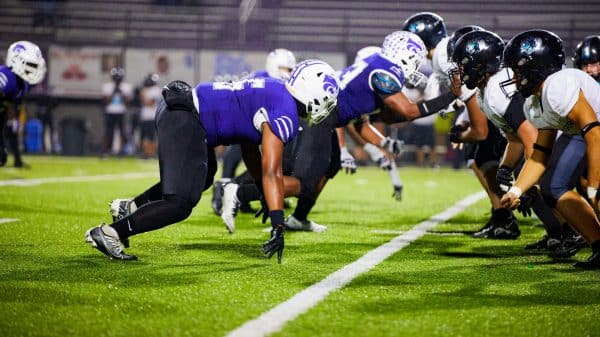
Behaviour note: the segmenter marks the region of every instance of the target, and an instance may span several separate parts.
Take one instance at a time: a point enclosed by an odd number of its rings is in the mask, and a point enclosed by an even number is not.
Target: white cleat
[[[319,232],[323,232],[327,230],[327,226],[321,225],[314,222],[310,220],[301,221],[297,219],[291,214],[286,221],[286,228],[291,230],[304,231]]]
[[[222,210],[221,217],[229,233],[234,233],[235,229],[235,218],[237,214],[240,205],[239,201],[237,197],[237,192],[239,188],[239,184],[230,183],[224,186],[222,205]]]

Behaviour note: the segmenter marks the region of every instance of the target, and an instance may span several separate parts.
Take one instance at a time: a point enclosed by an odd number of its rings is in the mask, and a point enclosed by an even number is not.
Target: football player
[[[4,142],[4,131],[7,121],[7,105],[10,103],[16,107],[20,104],[24,96],[31,88],[31,86],[38,84],[43,80],[46,73],[46,64],[41,51],[37,45],[28,41],[19,41],[10,45],[7,52],[6,59],[6,65],[0,65],[0,167],[5,165],[7,160],[7,155]]]
[[[258,71],[251,74],[246,78],[271,78],[286,81],[289,79],[292,70],[296,64],[296,59],[294,55],[290,50],[282,48],[277,48],[268,53],[266,60],[265,70]],[[227,147],[223,155],[223,162],[222,179],[216,181],[213,186],[213,192],[211,205],[216,215],[221,215],[222,207],[223,186],[234,178],[236,169],[242,159],[241,146],[236,144]],[[252,211],[248,204],[240,204],[240,211]]]
[[[600,36],[596,35],[586,37],[583,41],[578,44],[576,48],[575,53],[572,60],[575,67],[584,71],[594,78],[598,82],[600,82]]]
[[[500,37],[490,31],[473,31],[464,35],[455,43],[451,57],[456,67],[448,73],[453,80],[466,85],[469,89],[478,88],[477,100],[479,109],[475,109],[469,104],[469,114],[473,115],[482,112],[502,133],[507,140],[507,145],[504,151],[500,165],[496,175],[497,184],[489,185],[502,188],[504,192],[511,187],[513,179],[513,170],[516,175],[524,153],[526,158],[530,157],[533,151],[533,145],[538,131],[525,117],[523,111],[524,98],[519,92],[509,98],[504,95],[499,85],[502,81],[512,78],[512,70],[501,67],[501,61],[504,48],[504,43]],[[561,224],[552,211],[543,201],[536,186],[527,193],[528,202],[546,227],[547,235],[537,242],[526,246],[525,249],[547,249],[553,251],[557,248],[563,238]],[[504,229],[497,225],[486,230],[489,236],[494,237],[514,229]],[[573,242],[572,233],[563,241],[567,244]],[[464,131],[457,137],[468,137],[469,131]],[[460,85],[453,85],[453,90],[460,90]],[[522,209],[523,213],[527,213],[529,209]],[[496,189],[498,195],[503,194]]]
[[[515,183],[502,198],[502,203],[505,207],[514,209],[519,206],[523,193],[533,186],[543,175],[541,187],[543,196],[550,206],[554,206],[560,213],[586,240],[591,245],[592,255],[585,261],[575,263],[576,267],[587,269],[600,269],[600,222],[595,213],[598,209],[598,188],[600,183],[600,123],[597,118],[600,113],[600,87],[594,79],[579,69],[563,69],[565,57],[562,41],[558,36],[551,32],[543,30],[529,30],[515,36],[508,42],[503,55],[503,63],[514,71],[513,78],[501,83],[503,90],[515,83],[517,91],[525,97],[524,111],[527,119],[539,130],[531,157],[527,159]],[[584,174],[587,179],[587,194],[591,205],[572,189]],[[562,135],[556,140],[557,132],[562,130]]]
[[[327,63],[317,60],[307,60],[298,64],[287,82],[269,79],[250,79],[237,82],[202,83],[193,88],[181,81],[170,82],[163,90],[163,98],[157,110],[156,121],[159,149],[160,182],[123,205],[125,216],[110,225],[102,225],[89,229],[84,237],[92,246],[111,258],[125,260],[135,260],[136,256],[127,254],[123,250],[131,236],[161,228],[185,220],[200,199],[203,190],[211,186],[216,169],[216,162],[213,148],[218,145],[241,144],[245,164],[262,191],[268,208],[272,227],[270,240],[263,245],[264,252],[270,257],[276,253],[280,262],[284,246],[284,230],[282,156],[284,145],[296,136],[299,125],[299,116],[307,120],[309,126],[321,123],[335,108],[339,86],[333,69]]]

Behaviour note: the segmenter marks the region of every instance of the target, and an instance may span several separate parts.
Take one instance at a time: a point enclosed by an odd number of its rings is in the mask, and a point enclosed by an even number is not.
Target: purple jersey
[[[25,81],[19,80],[17,76],[6,66],[2,65],[0,68],[0,99],[7,100],[18,103],[29,90],[29,85]]]
[[[400,91],[404,84],[404,77],[401,68],[379,54],[374,54],[362,60],[361,60],[343,70],[340,75],[340,91],[338,97],[338,126],[344,126],[352,120],[358,118],[362,115],[372,113],[383,107],[383,103],[382,98]]]
[[[193,91],[194,104],[199,112],[200,119],[206,131],[209,146],[249,143],[256,144],[261,144],[261,126],[264,122],[269,123],[272,130],[285,144],[296,136],[299,126],[299,118],[297,112],[297,107],[294,99],[285,87],[283,82],[271,79],[250,79],[236,82],[200,83]]]

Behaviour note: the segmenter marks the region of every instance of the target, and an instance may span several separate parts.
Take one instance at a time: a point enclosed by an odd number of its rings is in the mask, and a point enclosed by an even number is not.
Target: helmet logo
[[[534,53],[538,45],[541,45],[542,43],[541,39],[532,37],[523,41],[521,44],[520,49],[521,54],[530,55]]]
[[[332,76],[326,74],[324,77],[323,84],[323,90],[333,95],[337,93],[339,89],[337,82]]]
[[[21,52],[26,50],[25,46],[24,46],[21,44],[17,44],[13,49],[14,52],[17,53]]]
[[[411,32],[415,33],[416,32],[420,32],[424,30],[425,28],[425,24],[422,22],[414,22],[408,26],[408,30]]]
[[[414,53],[418,53],[422,51],[423,50],[420,44],[410,38],[409,38],[406,46],[407,50]]]
[[[469,54],[473,54],[480,51],[480,45],[476,41],[472,41],[466,45],[466,52]]]

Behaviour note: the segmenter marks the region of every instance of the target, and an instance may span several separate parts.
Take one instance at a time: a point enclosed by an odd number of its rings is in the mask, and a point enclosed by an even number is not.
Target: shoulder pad
[[[372,90],[379,94],[386,95],[391,95],[401,91],[402,86],[398,78],[389,73],[382,70],[375,70],[371,75],[369,80]]]

